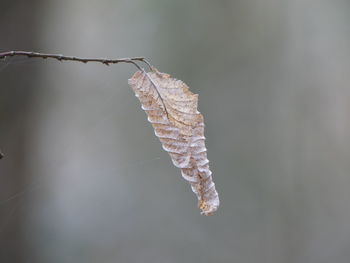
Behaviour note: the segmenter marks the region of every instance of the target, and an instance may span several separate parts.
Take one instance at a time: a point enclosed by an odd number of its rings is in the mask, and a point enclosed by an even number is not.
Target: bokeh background
[[[222,205],[213,217],[201,216],[196,206],[196,198],[161,146],[126,81],[136,69],[128,64],[110,66],[32,59],[18,57],[0,61],[0,149],[7,155],[0,162],[0,263],[138,262],[167,263],[189,262],[290,263],[348,263],[350,256],[350,69],[350,2],[346,0],[215,0],[132,0],[61,0],[1,0],[0,19],[0,51],[15,50],[28,50],[86,57],[122,57],[145,56],[159,69],[185,81],[199,97],[199,108],[205,117],[208,154]]]

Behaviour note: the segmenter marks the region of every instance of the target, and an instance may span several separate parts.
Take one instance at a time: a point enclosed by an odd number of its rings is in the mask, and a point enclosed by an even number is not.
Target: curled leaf
[[[189,182],[193,191],[197,195],[198,201],[198,207],[202,210],[202,214],[209,215],[216,211],[219,205],[219,198],[213,182],[205,147],[204,126],[203,117],[197,109],[198,101],[198,95],[190,92],[188,86],[183,82],[170,77],[170,75],[160,72],[152,67],[152,72],[138,71],[129,80],[129,84],[142,104],[142,109],[147,113],[149,122],[151,122],[156,135],[160,140],[164,150],[168,152],[174,165],[181,169],[182,176]]]

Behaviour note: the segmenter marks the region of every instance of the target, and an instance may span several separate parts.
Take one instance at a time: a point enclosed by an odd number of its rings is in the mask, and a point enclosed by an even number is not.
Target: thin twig
[[[6,51],[8,52],[4,52],[0,53],[0,59],[3,59],[7,57],[20,56],[26,56],[29,58],[40,58],[45,59],[50,58],[55,59],[61,61],[75,61],[83,63],[94,62],[101,63],[105,65],[115,64],[120,63],[130,63],[135,64],[132,62],[139,61],[144,62],[147,64],[149,64],[145,59],[144,57],[122,58],[115,59],[95,58],[82,58],[74,56],[67,56],[59,54],[50,54],[34,52],[22,51]]]
[[[94,58],[82,58],[74,56],[66,56],[59,54],[50,54],[34,52],[22,51],[8,51],[0,53],[0,59],[3,59],[7,57],[20,56],[26,56],[29,58],[40,58],[45,59],[50,58],[55,59],[61,61],[75,61],[83,63],[94,62],[101,63],[107,66],[111,64],[124,63],[130,63],[134,65],[147,76],[151,83],[155,88],[161,100],[163,100],[158,90],[156,85],[144,69],[142,69],[135,61],[145,62],[152,72],[154,67],[143,57],[123,58],[116,59]],[[166,112],[168,116],[168,112],[166,111]],[[1,160],[1,153],[0,158]]]

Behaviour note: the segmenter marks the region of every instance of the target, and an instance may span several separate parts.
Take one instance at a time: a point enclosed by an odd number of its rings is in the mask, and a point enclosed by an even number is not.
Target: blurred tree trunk
[[[19,59],[9,59],[0,63],[1,92],[0,101],[0,123],[2,123],[0,133],[0,146],[5,156],[0,162],[0,174],[1,178],[0,189],[0,262],[24,262],[22,240],[23,240],[22,225],[23,204],[25,200],[25,195],[20,195],[26,188],[28,177],[26,170],[28,162],[27,156],[30,156],[30,148],[28,145],[28,138],[31,128],[30,121],[32,102],[36,92],[36,78],[38,75],[38,64],[28,62],[18,63]],[[35,49],[38,32],[37,24],[39,12],[40,0],[33,0],[29,1],[21,0],[1,0],[0,19],[0,33],[1,37],[0,48],[1,51],[18,49],[24,49],[28,50]]]

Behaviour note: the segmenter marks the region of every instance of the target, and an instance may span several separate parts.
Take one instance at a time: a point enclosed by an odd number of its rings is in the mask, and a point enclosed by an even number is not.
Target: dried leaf
[[[198,207],[202,210],[202,214],[209,215],[216,211],[219,205],[219,198],[209,168],[209,162],[206,154],[203,117],[197,109],[198,101],[198,95],[190,92],[188,86],[183,82],[170,77],[170,75],[160,72],[152,67],[152,72],[138,71],[129,80],[129,84],[142,104],[142,109],[148,114],[148,119],[152,124],[156,135],[160,140],[164,150],[168,152],[174,165],[181,169],[182,176],[191,184],[191,188],[198,198]]]

